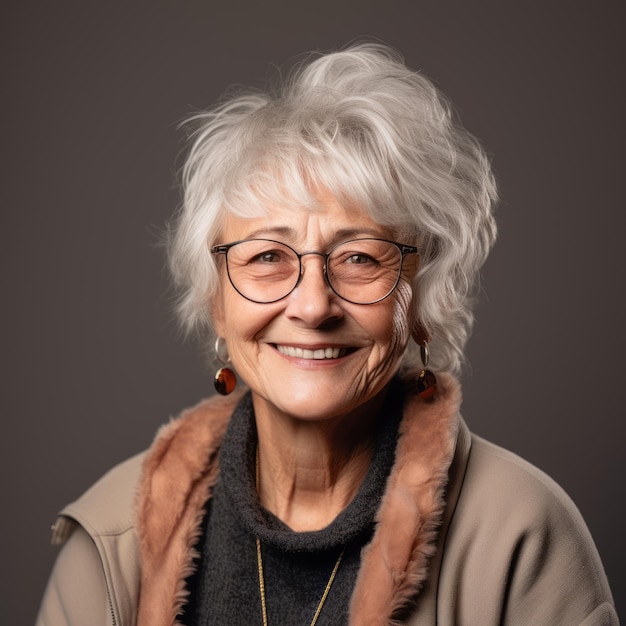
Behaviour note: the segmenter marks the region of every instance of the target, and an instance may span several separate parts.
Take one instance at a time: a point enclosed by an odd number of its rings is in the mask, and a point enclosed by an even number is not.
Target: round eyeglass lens
[[[342,243],[335,247],[329,254],[327,264],[327,279],[333,290],[344,299],[357,304],[367,304],[376,302],[385,298],[393,291],[399,280],[402,263],[402,251],[394,244],[380,239],[359,239]]]
[[[259,303],[270,303],[281,299],[290,293],[295,287],[299,279],[300,271],[300,261],[295,251],[283,244],[274,241],[259,239],[253,239],[240,242],[230,248],[227,254],[227,270],[232,284],[239,293],[246,298]]]

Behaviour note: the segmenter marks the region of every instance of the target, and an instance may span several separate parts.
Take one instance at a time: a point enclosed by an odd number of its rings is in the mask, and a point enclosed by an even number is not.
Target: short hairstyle
[[[445,98],[423,74],[408,69],[399,53],[383,44],[362,43],[337,52],[311,56],[265,90],[230,94],[213,108],[189,119],[193,129],[190,148],[182,173],[183,203],[171,230],[170,267],[179,292],[178,310],[185,329],[212,334],[209,304],[218,287],[219,275],[210,247],[218,242],[225,215],[260,216],[272,201],[315,210],[315,189],[326,188],[340,203],[355,204],[367,211],[376,222],[392,228],[405,243],[416,243],[420,248],[420,267],[413,286],[417,319],[408,322],[420,326],[430,337],[431,368],[458,372],[473,322],[472,308],[479,271],[495,239],[496,229],[492,212],[496,197],[496,187],[488,157],[474,137],[463,128]],[[412,341],[404,356],[403,366],[418,366],[419,353]]]

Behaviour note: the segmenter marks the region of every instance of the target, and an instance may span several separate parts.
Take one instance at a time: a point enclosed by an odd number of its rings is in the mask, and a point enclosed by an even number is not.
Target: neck
[[[281,413],[258,410],[256,401],[255,410],[258,438],[258,466],[257,487],[261,504],[294,531],[314,531],[327,527],[355,496],[368,470],[374,447],[375,419],[383,400],[382,395],[369,402],[357,412],[341,417],[320,421],[299,420]]]

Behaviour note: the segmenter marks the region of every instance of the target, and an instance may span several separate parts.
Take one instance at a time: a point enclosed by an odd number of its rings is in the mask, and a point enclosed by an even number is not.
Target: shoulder
[[[138,501],[154,495],[155,488],[164,482],[171,483],[171,491],[179,491],[186,485],[185,481],[193,482],[193,476],[208,463],[208,459],[218,448],[229,418],[245,389],[226,398],[219,396],[213,396],[186,410],[165,424],[159,429],[151,446],[146,450],[113,467],[76,500],[62,509],[60,522],[54,525],[53,543],[62,543],[71,532],[63,521],[63,517],[76,521],[91,535],[113,534],[127,531],[136,524]]]
[[[544,472],[514,453],[472,434],[471,447],[467,463],[463,486],[464,498],[471,498],[476,503],[480,502],[480,506],[514,513],[519,524],[542,525],[549,519],[555,520],[561,517],[572,517],[581,522],[582,518],[575,504],[560,486]]]
[[[141,453],[115,466],[106,473],[81,496],[62,510],[53,531],[53,543],[63,543],[72,530],[73,523],[64,520],[72,520],[80,524],[91,536],[122,533],[128,531],[134,525],[134,508],[135,498],[142,471],[142,464],[146,453]]]
[[[492,543],[497,538],[501,539],[500,549],[509,543],[507,549],[511,550],[523,544],[526,548],[534,544],[538,557],[564,550],[580,550],[592,555],[591,563],[599,563],[595,547],[588,529],[578,508],[562,487],[544,472],[514,453],[472,434],[472,441],[454,517],[462,519],[464,528],[472,529],[472,533]]]
[[[144,454],[139,454],[111,469],[80,497],[62,510],[53,527],[52,543],[64,545],[58,556],[41,604],[38,624],[59,623],[84,623],[103,624],[110,623],[111,614],[119,624],[133,624],[139,590],[139,551],[134,519],[135,495],[141,474]]]
[[[616,623],[612,598],[601,561],[592,538],[579,510],[562,488],[546,474],[517,455],[472,434],[457,500],[451,504],[451,518],[445,545],[442,587],[450,590],[458,604],[479,623],[489,623],[500,620],[506,623],[582,623],[586,617],[608,611],[611,618],[605,621],[593,619],[589,624]]]
[[[65,544],[58,557],[41,606],[39,623],[61,623],[60,614],[69,623],[87,623],[83,616],[96,607],[104,607],[89,623],[98,623],[101,615],[108,624],[111,613],[119,624],[135,623],[141,575],[152,562],[146,560],[141,541],[150,548],[155,543],[148,540],[167,542],[171,535],[162,524],[182,525],[184,519],[191,525],[209,493],[206,488],[207,480],[199,478],[201,474],[214,475],[216,456],[223,432],[240,393],[228,399],[212,398],[188,410],[161,427],[151,448],[113,467],[76,500],[62,510],[53,528],[53,544]],[[155,569],[160,580],[164,574],[157,562]],[[162,554],[157,548],[156,561]]]

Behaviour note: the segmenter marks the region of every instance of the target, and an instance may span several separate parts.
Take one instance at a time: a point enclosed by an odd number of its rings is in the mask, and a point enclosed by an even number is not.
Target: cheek
[[[249,359],[257,344],[258,340],[262,337],[262,333],[277,316],[280,309],[279,306],[266,304],[262,305],[250,302],[236,293],[227,293],[222,302],[223,319],[222,334],[226,340],[232,354],[240,353],[245,354]]]

